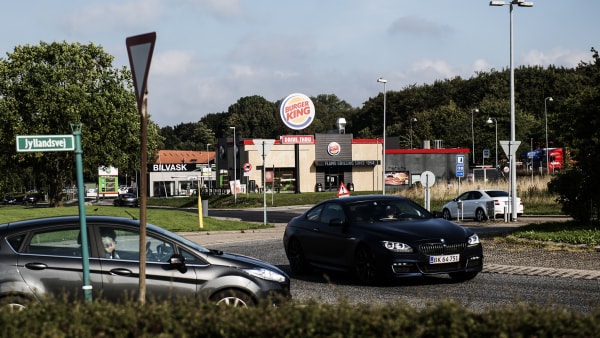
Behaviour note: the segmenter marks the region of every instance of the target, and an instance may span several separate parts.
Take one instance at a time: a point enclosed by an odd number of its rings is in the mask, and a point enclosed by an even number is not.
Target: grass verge
[[[273,226],[268,224],[265,226],[259,223],[244,222],[237,220],[230,220],[207,217],[203,217],[203,228],[200,228],[198,214],[196,210],[169,209],[153,208],[147,208],[147,222],[174,232],[214,231],[258,229]],[[13,206],[4,206],[0,208],[0,223],[3,223],[26,219],[70,215],[79,215],[78,207],[74,206],[69,206],[57,208]],[[95,215],[115,216],[139,219],[139,208],[122,208],[111,206],[86,206],[86,215],[90,216]]]

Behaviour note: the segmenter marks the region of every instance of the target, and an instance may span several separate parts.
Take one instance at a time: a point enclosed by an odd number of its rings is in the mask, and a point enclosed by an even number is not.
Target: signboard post
[[[263,168],[263,175],[262,173],[263,181],[263,219],[264,217],[263,224],[266,225],[267,223],[267,217],[266,194],[266,176],[265,163],[266,163],[265,159],[270,150],[275,142],[275,139],[254,139],[253,142],[263,160],[262,166]],[[251,166],[248,162],[249,170],[251,169]],[[272,193],[274,190],[274,185],[272,188]]]
[[[338,199],[340,197],[345,197],[350,196],[350,193],[348,189],[344,183],[345,182],[340,182],[340,185],[338,189],[337,195]]]
[[[74,135],[50,135],[16,136],[16,148],[17,152],[47,152],[70,151],[75,151],[75,156],[77,176],[78,196],[78,210],[79,210],[82,257],[83,287],[82,287],[85,301],[92,302],[92,287],[90,281],[89,254],[85,207],[85,188],[83,180],[81,136],[81,123],[74,123],[70,125]]]
[[[509,159],[510,168],[515,168],[513,161],[515,161],[515,154],[521,142],[522,141],[499,141],[500,145],[501,145],[503,150]],[[516,205],[516,182],[513,182],[514,173],[509,173],[511,178],[509,181],[509,194],[510,198],[509,209],[512,210],[512,215],[511,219],[516,221],[517,213],[517,209],[512,207]]]
[[[139,301],[143,304],[145,303],[146,287],[145,283],[146,263],[145,247],[146,237],[146,202],[147,180],[147,84],[147,80],[157,33],[153,32],[126,38],[126,43],[133,79],[134,88],[138,109],[141,119],[141,123],[140,127],[141,131],[141,141],[140,150],[141,154],[140,211],[140,232],[139,255],[140,262],[139,267]],[[203,214],[199,209],[199,218]]]
[[[316,112],[314,104],[308,96],[300,93],[293,93],[284,98],[281,103],[279,108],[282,121],[287,127],[297,131],[305,129],[314,121]],[[295,188],[295,193],[300,193],[300,156],[299,143],[294,143],[295,161],[295,177],[296,181]]]
[[[456,155],[456,176],[458,179],[458,194],[460,194],[460,186],[461,178],[464,177],[464,166],[465,156],[463,155]]]

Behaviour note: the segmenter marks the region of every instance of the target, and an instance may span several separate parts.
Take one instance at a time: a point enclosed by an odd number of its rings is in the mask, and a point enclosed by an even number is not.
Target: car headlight
[[[387,241],[382,241],[382,243],[386,249],[398,253],[412,253],[413,251],[412,247],[404,243],[399,242]]]
[[[479,238],[477,234],[472,234],[468,239],[468,245],[471,246],[479,244],[480,242]]]
[[[286,277],[283,275],[274,271],[268,269],[260,268],[252,268],[250,269],[243,269],[245,272],[255,277],[260,278],[266,280],[282,283],[286,281]]]

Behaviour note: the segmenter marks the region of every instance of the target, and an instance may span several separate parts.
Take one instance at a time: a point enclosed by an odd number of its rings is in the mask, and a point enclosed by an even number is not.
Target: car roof
[[[387,195],[372,194],[368,195],[357,195],[337,198],[333,198],[320,203],[329,202],[333,202],[331,201],[340,202],[346,204],[351,204],[356,202],[367,201],[371,201],[394,200],[411,200],[405,197],[393,195]]]
[[[0,224],[0,232],[8,229],[13,230],[25,230],[33,228],[38,228],[58,224],[62,224],[66,225],[69,224],[80,223],[80,217],[76,215],[70,216],[61,216],[38,218],[23,220]],[[135,226],[139,227],[139,220],[136,220],[128,218],[113,216],[86,216],[86,222],[91,223],[111,223],[123,225]],[[151,224],[147,224],[147,227],[152,230],[162,232],[162,229]]]

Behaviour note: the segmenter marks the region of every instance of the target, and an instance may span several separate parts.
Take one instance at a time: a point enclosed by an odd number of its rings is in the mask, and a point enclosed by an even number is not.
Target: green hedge
[[[413,337],[591,337],[600,335],[600,308],[586,314],[570,311],[560,307],[542,307],[520,304],[474,312],[453,301],[447,301],[417,309],[402,303],[390,303],[386,305],[362,305],[342,303],[331,304],[313,303],[298,304],[293,302],[279,307],[262,306],[248,309],[220,307],[190,301],[164,302],[148,302],[144,305],[133,301],[122,304],[114,304],[96,300],[90,303],[75,303],[64,301],[49,301],[31,306],[22,311],[12,312],[4,310],[0,312],[0,334],[4,337],[14,336],[25,337],[236,337],[244,338],[249,337]]]

